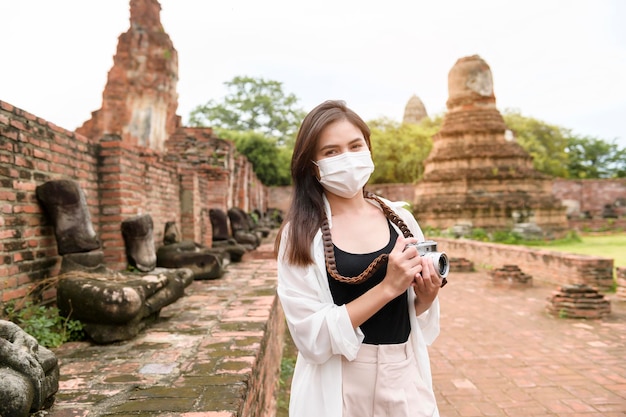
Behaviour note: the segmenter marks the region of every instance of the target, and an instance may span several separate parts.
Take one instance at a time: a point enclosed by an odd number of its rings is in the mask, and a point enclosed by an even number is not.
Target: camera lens
[[[447,265],[446,262],[446,260],[442,255],[439,259],[438,265],[439,271],[439,275],[441,275],[445,274]]]
[[[436,271],[441,278],[446,278],[449,272],[449,261],[447,255],[444,253],[440,253],[437,255],[439,255],[435,260],[435,264],[437,271]]]

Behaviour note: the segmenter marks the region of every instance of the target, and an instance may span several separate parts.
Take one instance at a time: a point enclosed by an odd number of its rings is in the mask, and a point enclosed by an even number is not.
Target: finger
[[[437,273],[434,264],[434,260],[430,258],[425,260],[425,268],[427,268],[428,272],[428,277],[431,283],[437,287],[441,286],[441,279]]]
[[[400,252],[404,252],[408,245],[413,243],[417,243],[417,239],[413,237],[406,238],[400,235],[397,239],[394,247],[391,251],[399,250]]]
[[[423,291],[426,287],[426,281],[427,281],[421,273],[417,273],[419,274],[416,274],[414,281],[416,285],[418,290]]]
[[[420,257],[420,261],[421,265],[422,268],[420,272],[421,272],[422,276],[428,278],[432,274],[433,270],[430,269],[430,266],[431,262],[429,258],[425,257]]]
[[[422,277],[423,267],[424,266],[420,263],[419,263],[415,266],[415,270],[414,277],[415,279],[420,278]]]

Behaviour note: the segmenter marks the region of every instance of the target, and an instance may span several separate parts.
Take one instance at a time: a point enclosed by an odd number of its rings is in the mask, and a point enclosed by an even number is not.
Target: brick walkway
[[[473,416],[555,416],[572,417],[587,416],[626,417],[626,306],[625,302],[611,301],[612,314],[603,320],[582,320],[555,318],[545,313],[546,298],[558,287],[535,282],[533,287],[524,289],[494,287],[486,274],[482,273],[451,274],[451,282],[440,292],[442,308],[441,334],[430,349],[435,388],[442,417]]]
[[[601,321],[558,319],[544,313],[546,298],[557,288],[539,283],[528,289],[512,289],[492,286],[487,273],[451,273],[450,282],[441,292],[442,314],[442,333],[431,348],[434,383],[442,417],[473,416],[555,416],[572,417],[589,416],[622,417],[626,415],[626,304],[612,301],[612,315]],[[214,281],[194,282],[188,289],[186,297],[163,309],[160,321],[131,341],[105,346],[95,346],[88,343],[69,343],[56,351],[61,363],[61,386],[54,407],[38,415],[53,417],[86,416],[233,417],[239,415],[243,390],[251,375],[274,298],[275,263],[266,253],[231,266],[224,277]]]
[[[229,265],[226,274],[219,279],[207,281],[195,281],[187,288],[185,296],[162,309],[159,320],[131,340],[107,345],[95,345],[88,342],[67,343],[54,351],[60,363],[60,388],[53,406],[48,410],[40,411],[36,416],[59,417],[139,416],[144,417],[231,417],[243,415],[262,415],[245,402],[247,398],[257,399],[263,397],[254,388],[267,380],[259,364],[274,355],[276,363],[269,372],[277,381],[284,329],[284,321],[281,310],[275,306],[276,261],[267,259],[271,248],[267,245],[253,253],[246,254],[242,262]],[[265,409],[275,409],[273,403],[261,405]],[[269,352],[269,345],[276,345],[275,353]],[[281,323],[276,331],[276,322]]]

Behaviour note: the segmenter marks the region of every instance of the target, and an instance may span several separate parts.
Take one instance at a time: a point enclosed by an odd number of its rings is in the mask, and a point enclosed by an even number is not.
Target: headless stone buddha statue
[[[219,278],[223,275],[227,266],[230,262],[230,254],[226,251],[212,249],[195,242],[181,240],[180,233],[174,221],[168,221],[165,226],[163,245],[157,249],[157,266],[167,268],[188,268],[193,272],[194,280],[207,280]]]
[[[157,268],[152,231],[153,223],[150,215],[138,216],[125,220],[122,225],[122,233],[126,246],[126,255],[132,270],[112,271],[104,265],[104,257],[90,220],[89,211],[83,192],[78,183],[70,180],[53,180],[38,186],[35,193],[53,225],[58,241],[58,249],[63,258],[57,285],[57,305],[62,315],[80,321],[86,334],[96,343],[107,343],[131,339],[158,317],[160,310],[183,296],[185,287],[194,281],[192,271],[184,268],[173,269]]]

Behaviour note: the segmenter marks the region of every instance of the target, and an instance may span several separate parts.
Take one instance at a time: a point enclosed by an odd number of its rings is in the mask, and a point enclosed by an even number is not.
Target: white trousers
[[[410,338],[408,342],[402,344],[386,345],[362,345],[354,361],[349,361],[344,358],[342,363],[343,383],[343,417],[430,417],[438,414],[434,394],[424,383],[419,373]]]

